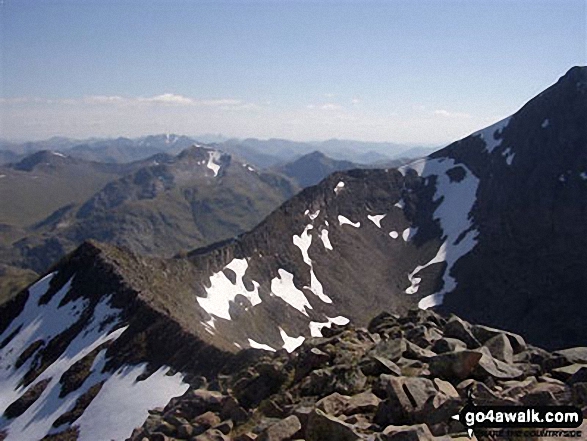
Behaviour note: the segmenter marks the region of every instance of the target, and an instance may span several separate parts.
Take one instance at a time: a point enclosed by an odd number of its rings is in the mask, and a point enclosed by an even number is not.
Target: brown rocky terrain
[[[234,363],[215,376],[197,380],[183,396],[172,399],[166,407],[152,410],[145,424],[133,432],[130,441],[217,440],[303,440],[318,441],[341,440],[411,440],[415,441],[469,439],[464,426],[451,418],[467,403],[469,393],[475,405],[577,405],[587,417],[587,347],[574,348],[551,353],[526,343],[520,335],[466,322],[454,315],[444,317],[430,311],[412,310],[402,317],[383,312],[372,321],[367,329],[350,326],[336,326],[324,332],[325,337],[306,340],[300,348],[289,354],[284,350],[274,353],[249,349],[249,361],[236,372]]]

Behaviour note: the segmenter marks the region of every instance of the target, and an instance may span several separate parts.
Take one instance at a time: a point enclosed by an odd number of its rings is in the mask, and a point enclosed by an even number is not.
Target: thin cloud
[[[467,113],[457,112],[451,112],[444,109],[438,109],[433,112],[434,115],[449,118],[471,118],[471,115]]]
[[[147,98],[138,97],[138,101],[150,103],[162,104],[169,105],[193,105],[195,101],[190,98],[184,96],[170,93],[163,94]]]
[[[334,110],[341,110],[344,108],[343,107],[337,104],[333,103],[325,103],[323,104],[310,104],[305,107],[308,109],[312,109],[329,110],[327,111]]]
[[[87,96],[83,98],[83,101],[88,104],[103,104],[122,103],[128,100],[120,96],[92,95],[94,96]]]

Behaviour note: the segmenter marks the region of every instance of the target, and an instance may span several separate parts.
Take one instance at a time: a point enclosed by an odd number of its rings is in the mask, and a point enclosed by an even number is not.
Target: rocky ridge
[[[210,378],[199,378],[183,396],[172,399],[166,407],[152,410],[143,426],[134,430],[130,441],[215,440],[265,441],[306,440],[313,441],[346,440],[412,440],[416,441],[468,439],[464,426],[451,418],[466,404],[469,396],[476,405],[573,405],[582,409],[583,415],[587,417],[587,347],[582,347],[550,352],[526,343],[520,335],[480,325],[471,324],[454,315],[442,316],[431,311],[411,310],[404,316],[382,313],[372,320],[366,329],[346,325],[324,330],[324,337],[307,340],[291,354],[283,350],[273,353],[251,349],[244,351],[240,358],[248,361],[235,371],[238,363]]]

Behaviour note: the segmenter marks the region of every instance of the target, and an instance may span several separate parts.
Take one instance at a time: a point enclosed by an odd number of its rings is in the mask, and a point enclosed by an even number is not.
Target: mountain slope
[[[19,227],[25,227],[40,221],[62,206],[74,202],[82,202],[104,186],[108,182],[121,176],[124,172],[128,172],[128,167],[120,167],[76,159],[58,152],[44,150],[32,154],[13,164],[0,166],[0,198],[3,202],[0,214],[0,222]]]
[[[236,161],[230,156],[209,148],[194,146],[176,156],[158,154],[146,160],[125,165],[131,172],[125,176],[110,182],[83,203],[66,205],[29,229],[26,237],[13,243],[11,249],[5,252],[7,262],[39,271],[43,271],[58,258],[85,240],[92,239],[125,246],[139,253],[171,256],[178,252],[231,237],[251,228],[297,190],[296,186],[283,177],[274,174],[259,172],[249,165]]]
[[[339,161],[328,157],[319,151],[315,151],[307,154],[289,163],[277,168],[278,171],[295,180],[301,187],[305,187],[318,184],[322,180],[335,171],[349,170],[360,166],[349,161]]]

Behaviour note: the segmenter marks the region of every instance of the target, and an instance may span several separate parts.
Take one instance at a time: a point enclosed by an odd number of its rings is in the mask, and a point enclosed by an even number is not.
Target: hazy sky
[[[339,138],[410,143],[441,144],[463,136],[518,110],[526,101],[553,83],[573,65],[587,64],[586,1],[571,0],[353,1],[232,1],[181,1],[177,0],[105,1],[0,0],[0,137],[34,139],[60,135],[76,137],[103,136],[131,136],[169,132],[184,134],[220,133],[237,137],[278,137],[299,140]]]

